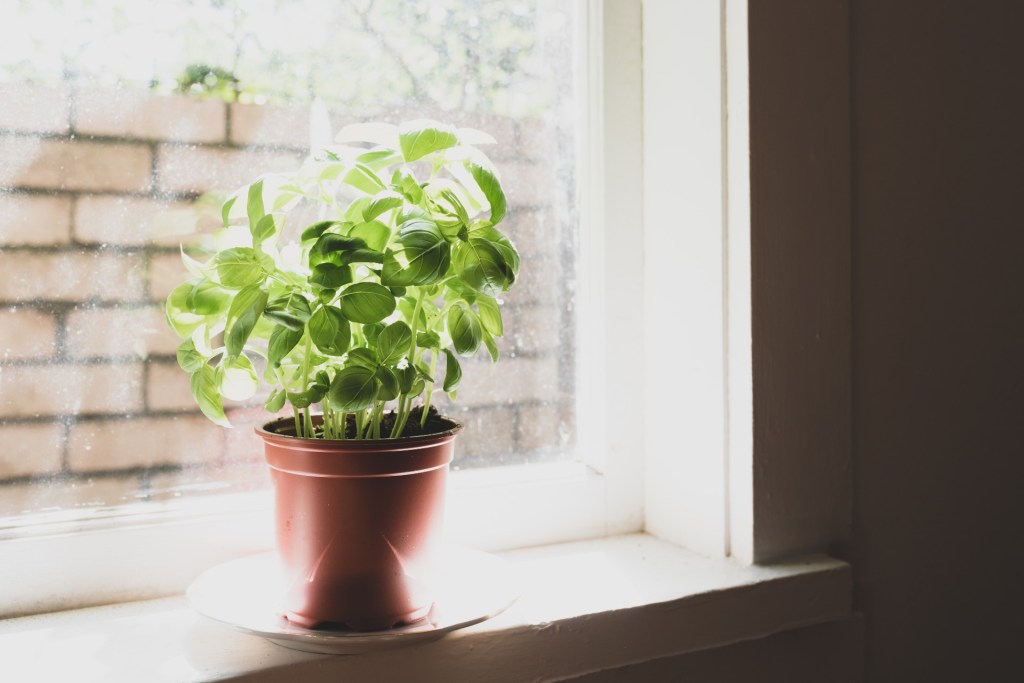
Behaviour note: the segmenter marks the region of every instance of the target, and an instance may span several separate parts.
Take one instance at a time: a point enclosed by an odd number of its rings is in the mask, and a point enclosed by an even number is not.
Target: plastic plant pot
[[[344,626],[357,631],[380,630],[425,618],[434,603],[432,586],[439,561],[447,472],[454,453],[454,441],[463,426],[451,421],[449,430],[433,435],[374,440],[326,440],[295,437],[289,418],[268,423],[255,431],[262,437],[274,487],[277,549],[285,578],[285,617],[305,629]]]

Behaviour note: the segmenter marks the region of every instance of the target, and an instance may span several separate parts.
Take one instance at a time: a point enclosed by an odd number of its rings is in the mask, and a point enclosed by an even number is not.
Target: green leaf
[[[362,331],[368,346],[376,348],[378,339],[380,334],[384,329],[385,325],[381,323],[373,323],[371,324],[364,324],[362,327]]]
[[[420,332],[417,335],[417,345],[423,348],[438,349],[440,346],[440,337],[436,332],[430,331]]]
[[[293,205],[299,201],[302,197],[300,187],[293,190],[287,190],[285,185],[279,188],[280,193],[274,201],[271,208],[271,212],[278,212],[292,208],[288,205]]]
[[[383,284],[390,286],[402,286],[429,285],[442,279],[447,272],[451,261],[451,247],[434,222],[428,219],[416,218],[403,224],[395,240],[394,245],[385,252],[381,280]]]
[[[328,355],[341,356],[347,351],[350,344],[351,334],[349,322],[338,308],[322,305],[316,311],[309,320],[308,325],[309,334],[313,342],[320,351]]]
[[[475,303],[476,299],[481,294],[460,279],[453,279],[446,282],[445,286],[449,289],[451,298],[459,298],[463,299],[470,304]]]
[[[350,285],[339,294],[339,306],[345,317],[354,322],[363,323],[373,323],[378,322],[389,316],[394,310],[396,306],[395,298],[387,288],[379,284],[367,282],[363,282]]]
[[[194,285],[186,298],[186,306],[189,311],[198,315],[205,316],[217,315],[227,309],[231,298],[230,294],[214,282],[204,279]]]
[[[320,401],[327,392],[327,387],[315,384],[303,392],[288,392],[287,397],[289,401],[297,408],[302,409]]]
[[[363,195],[358,197],[350,203],[344,213],[344,221],[350,224],[355,224],[364,222],[363,211],[372,201],[372,197]],[[343,234],[347,231],[343,229],[338,231]]]
[[[219,391],[223,397],[236,401],[245,401],[252,397],[257,391],[259,384],[257,373],[250,359],[243,353],[234,358],[224,358],[217,369],[217,378]]]
[[[273,330],[270,336],[268,344],[268,362],[271,366],[275,367],[279,366],[282,359],[289,354],[302,338],[303,334],[303,329],[292,329],[278,324]]]
[[[331,405],[337,410],[345,412],[356,412],[364,409],[372,405],[377,396],[379,385],[375,370],[356,365],[352,365],[339,371],[330,385],[329,394]]]
[[[352,271],[351,266],[345,265],[339,265],[328,262],[324,262],[314,266],[309,281],[326,288],[333,289],[352,282]]]
[[[295,330],[301,330],[311,314],[309,303],[299,292],[293,292],[287,295],[276,298],[268,302],[263,314],[266,318]]]
[[[415,369],[419,377],[420,377],[426,381],[433,382],[434,379],[431,374],[428,366],[422,361],[418,361],[415,366]]]
[[[239,289],[262,282],[266,276],[263,266],[255,250],[247,247],[233,247],[225,250],[217,254],[215,261],[218,278],[222,286],[232,289]]]
[[[257,285],[250,285],[239,292],[235,297],[228,312],[226,325],[225,344],[229,358],[237,357],[241,352],[253,329],[264,311],[269,295]]]
[[[209,264],[205,264],[192,257],[185,251],[184,246],[179,246],[180,256],[183,264],[192,276],[201,277],[199,278],[205,277]]]
[[[453,127],[435,121],[427,120],[418,120],[401,124],[399,128],[399,138],[402,155],[408,163],[421,158],[429,153],[452,147],[460,143]]]
[[[305,392],[305,396],[307,397],[311,404],[320,402],[327,393],[329,388],[326,384],[315,383]]]
[[[263,180],[261,179],[249,186],[247,201],[247,214],[249,221],[251,234],[255,235],[258,223],[265,217],[265,211],[263,197]]]
[[[508,237],[499,230],[489,225],[484,224],[478,227],[474,226],[470,233],[471,237],[481,238],[488,241],[500,251],[504,260],[512,268],[512,283],[518,275],[520,267],[520,257],[518,251]]]
[[[230,224],[230,213],[238,198],[237,196],[232,196],[223,203],[221,211],[222,222],[224,227],[228,227]]]
[[[355,347],[349,352],[347,360],[349,364],[356,365],[370,369],[375,370],[379,364],[375,354],[370,350],[365,348]]]
[[[192,373],[197,371],[207,364],[208,359],[201,354],[196,348],[192,339],[188,338],[181,343],[177,349],[176,354],[177,361],[179,365],[185,372]]]
[[[365,242],[368,248],[376,252],[382,252],[390,239],[391,231],[387,225],[375,220],[368,220],[368,221],[358,224],[351,228],[348,233],[350,237],[361,239]]]
[[[259,245],[272,236],[277,233],[277,218],[272,214],[268,214],[263,217],[251,230],[254,244]]]
[[[392,187],[404,195],[410,201],[415,205],[419,204],[423,198],[423,189],[417,181],[411,170],[402,167],[398,167],[394,172],[392,178]]]
[[[497,363],[500,356],[499,350],[491,333],[486,328],[482,328],[482,339],[484,344],[488,351],[493,363]]]
[[[208,365],[204,366],[190,376],[191,391],[194,399],[204,415],[216,424],[226,427],[231,427],[224,411],[221,396],[218,390],[215,369]]]
[[[372,200],[362,209],[362,216],[364,221],[371,221],[387,211],[400,207],[404,202],[404,197],[393,190],[383,190],[374,196]]]
[[[285,403],[287,396],[285,391],[279,389],[273,391],[268,398],[263,407],[270,413],[276,413],[282,409]]]
[[[476,290],[493,297],[508,288],[514,280],[515,275],[499,249],[489,241],[479,238],[470,238],[468,242],[460,242],[454,256],[454,267],[460,278]]]
[[[486,198],[490,207],[490,221],[492,225],[497,225],[504,217],[506,213],[506,198],[497,177],[489,170],[481,165],[469,162],[467,167]]]
[[[412,340],[412,333],[406,322],[398,321],[387,326],[380,334],[377,341],[378,357],[381,363],[390,364],[396,363],[400,359],[409,351]]]
[[[451,308],[448,315],[448,330],[455,348],[460,354],[467,355],[474,353],[480,346],[482,339],[482,335],[480,323],[476,315],[471,310],[460,304]]]
[[[371,168],[364,164],[357,162],[346,174],[343,178],[343,182],[368,194],[374,194],[385,188],[385,184],[376,174]]]
[[[349,237],[331,233],[324,233],[317,241],[310,251],[309,260],[310,265],[314,267],[325,261],[329,261],[338,265],[346,265],[351,263],[364,262],[381,263],[384,257],[382,253],[369,248],[364,240],[358,237]]]
[[[204,322],[205,318],[190,311],[187,304],[187,298],[193,287],[193,283],[185,282],[178,286],[169,294],[165,304],[165,313],[168,323],[181,338],[187,337]]]
[[[417,378],[417,373],[414,367],[410,366],[405,367],[400,369],[396,369],[395,373],[398,379],[400,392],[403,395],[407,395],[411,392],[413,385]]]
[[[395,373],[392,369],[385,366],[379,366],[376,371],[375,376],[379,383],[380,388],[376,399],[386,401],[396,399],[400,392],[399,380]]]
[[[491,334],[499,337],[503,335],[503,324],[500,309],[497,302],[494,298],[483,295],[479,295],[476,300],[477,305],[481,322],[486,330]]]
[[[404,296],[398,302],[399,309],[406,320],[415,324],[422,329],[426,329],[428,323],[426,309],[429,303],[424,300],[421,304],[418,320],[413,320],[417,302],[416,298],[412,296]]]
[[[448,349],[444,349],[446,360],[446,367],[443,388],[444,392],[452,392],[459,386],[462,376],[462,372],[460,364],[455,355]]]
[[[452,190],[448,189],[444,189],[439,193],[439,198],[444,200],[448,206],[442,204],[441,207],[448,213],[458,219],[458,222],[464,225],[468,225],[469,221],[468,212],[463,204]]]
[[[394,149],[387,147],[381,147],[363,153],[356,157],[355,161],[365,164],[376,172],[382,170],[391,165],[402,160],[401,155]]]
[[[192,340],[193,344],[198,352],[207,358],[211,358],[217,354],[219,350],[215,350],[211,342],[210,332],[210,328],[208,324],[203,324],[193,331],[189,338]]]
[[[315,241],[329,229],[336,226],[343,225],[337,221],[320,221],[309,226],[302,232],[300,240],[304,243],[310,241]]]

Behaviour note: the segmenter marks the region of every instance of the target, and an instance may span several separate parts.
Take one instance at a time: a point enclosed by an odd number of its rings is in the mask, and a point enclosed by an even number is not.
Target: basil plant
[[[453,399],[462,375],[457,355],[469,356],[484,347],[497,362],[496,340],[504,331],[497,297],[515,282],[521,261],[515,246],[497,227],[506,214],[506,199],[492,164],[475,145],[495,142],[483,132],[421,120],[400,125],[358,124],[342,129],[337,142],[290,175],[267,175],[235,193],[222,206],[223,227],[215,232],[206,261],[181,253],[191,277],[172,291],[165,304],[168,322],[183,340],[176,353],[179,366],[190,375],[192,393],[202,412],[214,422],[228,426],[222,399],[249,400],[259,389],[259,376],[272,387],[265,408],[275,414],[290,403],[296,435],[311,438],[397,438],[404,433],[416,400],[420,399],[420,426],[426,423],[432,395],[438,383]],[[438,360],[444,355],[444,377],[439,377]]]

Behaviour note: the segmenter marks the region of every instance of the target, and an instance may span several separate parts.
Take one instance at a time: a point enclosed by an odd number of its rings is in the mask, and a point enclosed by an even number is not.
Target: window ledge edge
[[[821,555],[805,556],[766,566],[745,566],[731,560],[705,558],[646,534],[632,534],[499,553],[512,564],[523,588],[520,600],[498,617],[428,643],[356,656],[313,655],[290,650],[213,622],[192,611],[182,596],[0,621],[0,646],[7,670],[24,674],[18,680],[55,680],[72,673],[77,680],[267,681],[278,673],[308,681],[333,680],[345,675],[359,681],[386,667],[389,677],[416,676],[417,680],[474,681],[554,680],[762,637],[787,630],[851,616],[851,569],[846,563]]]

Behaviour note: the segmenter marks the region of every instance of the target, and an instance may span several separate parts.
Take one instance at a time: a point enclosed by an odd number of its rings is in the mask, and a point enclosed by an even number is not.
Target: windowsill
[[[313,655],[290,650],[205,619],[190,609],[183,596],[0,621],[0,647],[5,669],[17,680],[252,681],[286,680],[378,680],[383,666],[389,679],[492,681],[549,680],[722,645],[816,623],[844,618],[850,614],[851,570],[845,563],[818,555],[771,566],[749,567],[729,561],[701,557],[649,536],[639,534],[505,552],[522,584],[522,596],[509,610],[495,618],[431,642],[360,656]]]

